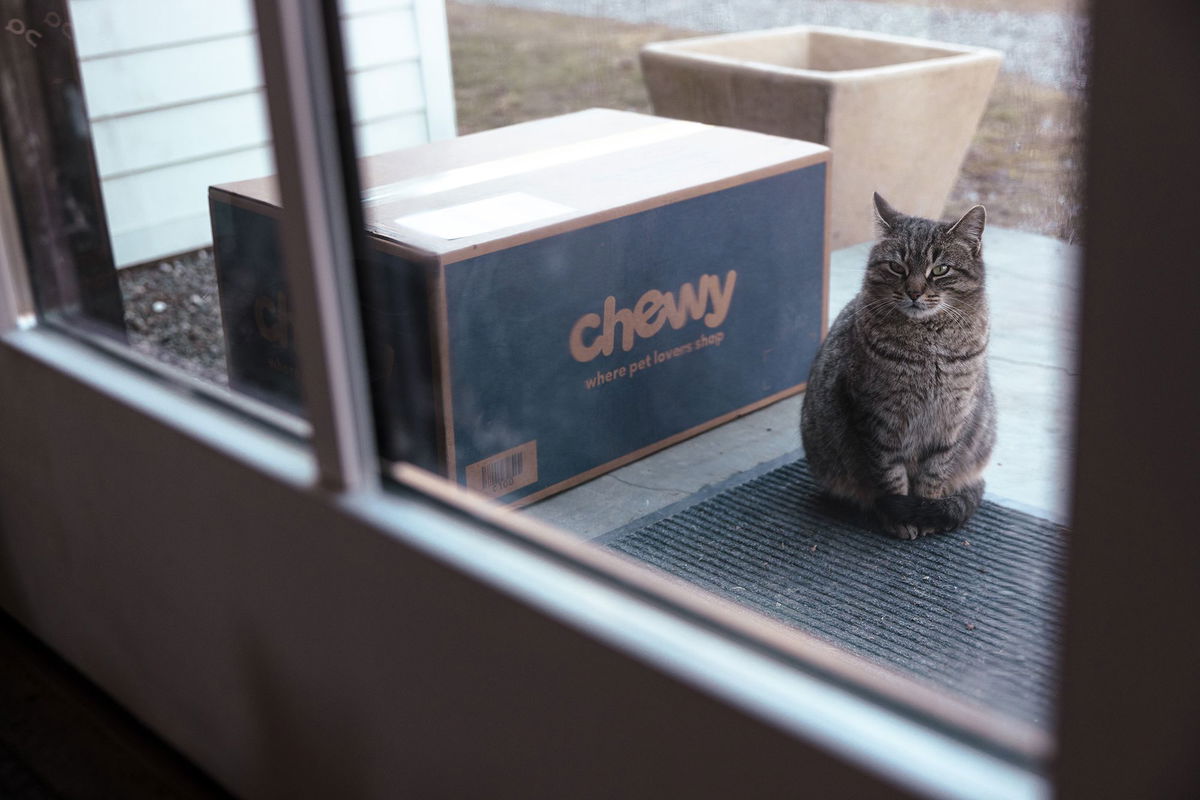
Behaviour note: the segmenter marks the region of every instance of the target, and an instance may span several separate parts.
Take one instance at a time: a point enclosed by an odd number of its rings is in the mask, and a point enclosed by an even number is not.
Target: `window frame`
[[[0,599],[10,612],[229,788],[240,794],[274,793],[284,786],[346,788],[337,781],[361,774],[364,795],[425,779],[442,791],[537,775],[543,788],[612,794],[653,778],[682,792],[710,793],[738,774],[754,774],[763,786],[816,785],[828,796],[1047,796],[1048,780],[851,691],[822,668],[740,640],[685,604],[656,602],[628,571],[618,582],[556,532],[540,531],[405,470],[399,492],[384,492],[376,483],[351,264],[346,178],[323,117],[335,99],[310,46],[327,22],[313,3],[258,1],[281,174],[292,175],[283,190],[290,271],[314,326],[298,343],[302,360],[325,364],[306,377],[305,392],[317,399],[312,450],[140,373],[54,329],[29,326],[29,302],[6,182],[0,196],[0,368],[8,395],[0,403],[0,430],[18,444],[0,458],[0,536],[16,570],[0,574]],[[1122,684],[1142,664],[1120,644],[1146,641],[1135,612],[1109,619],[1108,580],[1124,573],[1126,552],[1102,534],[1119,530],[1125,498],[1158,498],[1157,471],[1134,476],[1119,499],[1087,455],[1131,453],[1161,419],[1113,430],[1115,411],[1136,411],[1135,398],[1103,388],[1132,366],[1165,378],[1187,343],[1160,341],[1156,356],[1146,360],[1143,339],[1105,337],[1106,311],[1123,303],[1118,222],[1150,212],[1106,181],[1113,171],[1095,156],[1089,165],[1087,253],[1075,519],[1088,536],[1073,538],[1057,789],[1063,797],[1084,797],[1114,785],[1185,786],[1180,765],[1163,761],[1171,735],[1186,743],[1198,705],[1194,691],[1152,711],[1159,734],[1131,740],[1122,723],[1181,688],[1179,671],[1196,657],[1194,642],[1161,659],[1166,685]],[[1128,31],[1187,48],[1191,30],[1159,3],[1139,18],[1112,0],[1096,0],[1093,11],[1096,54],[1091,127],[1094,154],[1134,133],[1175,143],[1126,111],[1140,101],[1115,72]],[[348,705],[336,710],[306,697],[307,658],[337,674],[375,676],[371,658],[400,669],[416,649],[441,647],[423,677],[445,674],[425,689],[435,698],[413,714],[430,740],[334,742],[329,762],[303,761],[316,745],[306,732],[332,715],[340,731],[388,736],[389,710],[406,707],[405,687],[366,682],[332,694]],[[537,744],[566,760],[542,764],[537,750],[506,765],[483,759],[496,773],[452,769],[445,756],[478,757],[481,730]],[[1150,168],[1119,188],[1182,187],[1196,172],[1195,152],[1180,160],[1147,145],[1139,161]],[[387,566],[398,584],[419,583],[465,599],[478,617],[403,605],[413,597],[378,580]],[[1195,608],[1199,590],[1179,582],[1147,580],[1132,609]],[[517,638],[539,676],[560,665],[555,682],[535,685],[507,660],[499,683],[481,658],[501,656],[503,637]],[[113,499],[181,466],[190,480],[166,486],[139,511],[113,509]],[[629,775],[611,770],[612,740],[672,756]],[[256,670],[276,678],[225,696],[191,671],[191,661],[236,679]],[[117,515],[128,542],[96,541],[95,516],[54,510],[82,497],[86,506]],[[292,723],[302,730],[249,753],[228,746],[257,727]],[[530,704],[524,717],[482,692],[480,685],[520,686]],[[1167,509],[1156,541],[1169,547],[1186,541],[1184,513]],[[1161,86],[1186,91],[1180,51],[1153,68]],[[219,498],[243,539],[217,533],[202,503]],[[209,577],[227,568],[213,602],[185,555],[199,555]],[[663,711],[706,746],[664,740]],[[355,649],[334,655],[313,647],[307,636],[345,637]],[[645,698],[619,720],[606,715],[605,704],[622,695]],[[288,567],[332,582],[299,594]],[[1141,245],[1169,266],[1171,232]],[[1124,690],[1115,724],[1095,697]],[[190,626],[145,607],[144,597],[156,597]],[[114,429],[134,445],[130,459],[112,451]],[[597,731],[562,734],[573,718],[598,722]],[[193,508],[199,519],[162,526],[176,508]],[[275,521],[263,517],[263,496],[284,498]],[[713,763],[711,752],[728,752],[746,772]],[[1173,119],[1187,131],[1197,130],[1195,108]],[[239,622],[253,619],[254,644],[238,639]],[[285,131],[315,120],[308,140]],[[94,555],[82,573],[67,555]],[[1176,402],[1196,399],[1195,386],[1184,386]],[[464,690],[483,713],[450,696]],[[1160,299],[1182,311],[1187,294]],[[555,708],[538,701],[542,695],[572,702]],[[523,524],[534,543],[508,533]],[[1163,451],[1184,471],[1183,453]],[[387,625],[412,634],[399,643]],[[357,366],[339,373],[338,358]]]
[[[338,116],[334,83],[345,84],[340,45],[331,52],[331,28],[339,37],[337,2],[277,2],[254,0],[282,207],[280,233],[284,266],[294,317],[309,323],[294,325],[301,394],[312,429],[311,439],[321,485],[331,491],[368,491],[378,486],[378,458],[374,448],[374,430],[354,264],[354,240],[349,197],[358,195],[355,175],[344,172],[345,137],[349,130],[348,116]]]
[[[23,256],[17,215],[13,202],[6,157],[0,157],[0,332],[29,329],[36,323],[36,309],[28,267]]]
[[[359,776],[382,798],[412,785],[471,796],[488,793],[480,780],[511,787],[537,774],[547,797],[587,790],[611,797],[651,783],[702,796],[716,785],[736,792],[735,776],[781,792],[801,773],[855,797],[892,796],[897,792],[946,797],[1044,797],[1044,779],[815,673],[772,650],[732,638],[718,626],[411,490],[332,493],[322,488],[310,449],[139,373],[56,330],[38,328],[6,335],[0,343],[0,372],[29,389],[0,408],[0,429],[20,451],[40,450],[42,457],[7,475],[0,496],[5,549],[22,570],[0,580],[0,605],[234,794],[283,793],[311,784],[333,788]],[[63,513],[39,503],[14,503],[49,484],[72,505]],[[633,773],[611,770],[614,747],[663,759],[650,763],[634,758]],[[315,759],[312,732],[332,728],[345,743]],[[483,760],[493,772],[452,771],[446,757]],[[453,599],[444,609],[424,605],[411,586]],[[388,732],[399,718],[418,728],[420,742]],[[500,765],[472,748],[495,745],[508,755]],[[269,749],[252,737],[263,727],[281,737]],[[514,754],[494,735],[529,745]],[[408,769],[415,778],[381,771],[381,764]]]

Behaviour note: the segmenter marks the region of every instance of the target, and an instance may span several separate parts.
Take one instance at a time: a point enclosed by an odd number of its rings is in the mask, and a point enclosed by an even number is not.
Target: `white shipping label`
[[[577,209],[562,204],[520,192],[513,192],[486,199],[435,210],[408,215],[394,219],[394,223],[409,229],[428,234],[447,240],[459,239],[573,214]]]

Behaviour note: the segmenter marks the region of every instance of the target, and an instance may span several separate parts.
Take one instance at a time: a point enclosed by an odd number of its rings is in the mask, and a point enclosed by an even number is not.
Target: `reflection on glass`
[[[122,303],[112,255],[112,243],[104,223],[104,213],[74,41],[76,36],[63,3],[5,3],[7,23],[0,47],[4,91],[1,101],[9,175],[20,200],[20,224],[33,270],[33,288],[43,313],[54,314],[123,339]]]
[[[459,133],[479,135],[417,148],[403,136],[359,139],[363,213],[375,261],[364,280],[364,305],[392,371],[375,374],[387,459],[415,462],[467,486],[884,667],[1045,732],[1052,727],[1065,531],[1073,352],[1083,41],[1087,20],[1070,0],[1025,0],[1016,8],[980,0],[911,3],[807,3],[767,9],[732,3],[681,13],[678,4],[517,0],[445,3]],[[952,222],[977,203],[988,207],[983,241],[991,310],[990,360],[999,420],[985,503],[965,528],[914,542],[897,541],[826,505],[806,465],[799,436],[800,390],[824,328],[860,289],[872,244],[872,180],[895,180],[899,196],[936,170],[948,175],[935,200],[894,200],[899,210]],[[816,114],[836,103],[790,74],[773,73],[758,98],[745,74],[718,81],[724,93],[698,99],[702,77],[659,73],[638,51],[650,42],[795,25],[840,26],[855,32],[766,33],[732,61],[758,60],[785,72],[838,73],[842,92],[861,68],[880,70],[855,91],[866,103],[854,120]],[[939,83],[945,54],[966,47],[1002,51],[1001,71]],[[832,162],[807,142],[695,125],[696,121],[782,135],[780,111],[806,103],[818,122],[803,138],[832,145]],[[350,42],[352,100],[361,107],[414,90],[398,80],[366,89]],[[881,160],[845,204],[869,224],[842,225],[837,182],[871,159]],[[938,127],[947,104],[972,105],[962,147],[950,147]],[[682,111],[657,97],[656,81],[674,81],[700,111]],[[707,55],[727,56],[742,45],[719,39],[694,46]],[[905,88],[892,79],[928,68],[929,81]],[[355,3],[345,3],[345,34],[354,30]],[[797,94],[785,104],[774,94],[790,81]],[[930,142],[911,152],[921,122]],[[437,40],[418,34],[419,59]],[[828,210],[823,186],[828,175],[836,188]],[[868,154],[857,160],[844,155],[867,142]]]
[[[251,0],[124,4],[35,0],[4,2],[7,35],[0,38],[4,91],[1,103],[6,154],[42,317],[126,343],[142,353],[185,369],[189,374],[297,411],[296,366],[290,347],[292,321],[280,275],[273,282],[262,277],[261,263],[280,260],[277,216],[252,229],[243,224],[246,210],[233,201],[241,182],[273,173],[274,164]],[[255,350],[265,367],[237,362],[234,340]]]

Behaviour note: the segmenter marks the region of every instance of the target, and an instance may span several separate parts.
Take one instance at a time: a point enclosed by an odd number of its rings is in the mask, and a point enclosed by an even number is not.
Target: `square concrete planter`
[[[873,238],[872,193],[877,191],[904,212],[939,219],[983,112],[1002,59],[998,51],[833,28],[802,26],[650,44],[641,51],[642,70],[656,114],[807,140],[828,145],[832,151],[831,245],[836,249]]]

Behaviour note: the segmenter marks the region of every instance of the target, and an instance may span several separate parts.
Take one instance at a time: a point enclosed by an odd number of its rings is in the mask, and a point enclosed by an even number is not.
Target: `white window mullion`
[[[338,132],[332,122],[334,104],[321,4],[296,0],[255,0],[282,205],[281,243],[294,318],[302,395],[312,427],[320,486],[333,491],[353,491],[373,486],[378,479],[361,328],[353,269],[352,241],[345,205],[345,192],[339,157]]]

